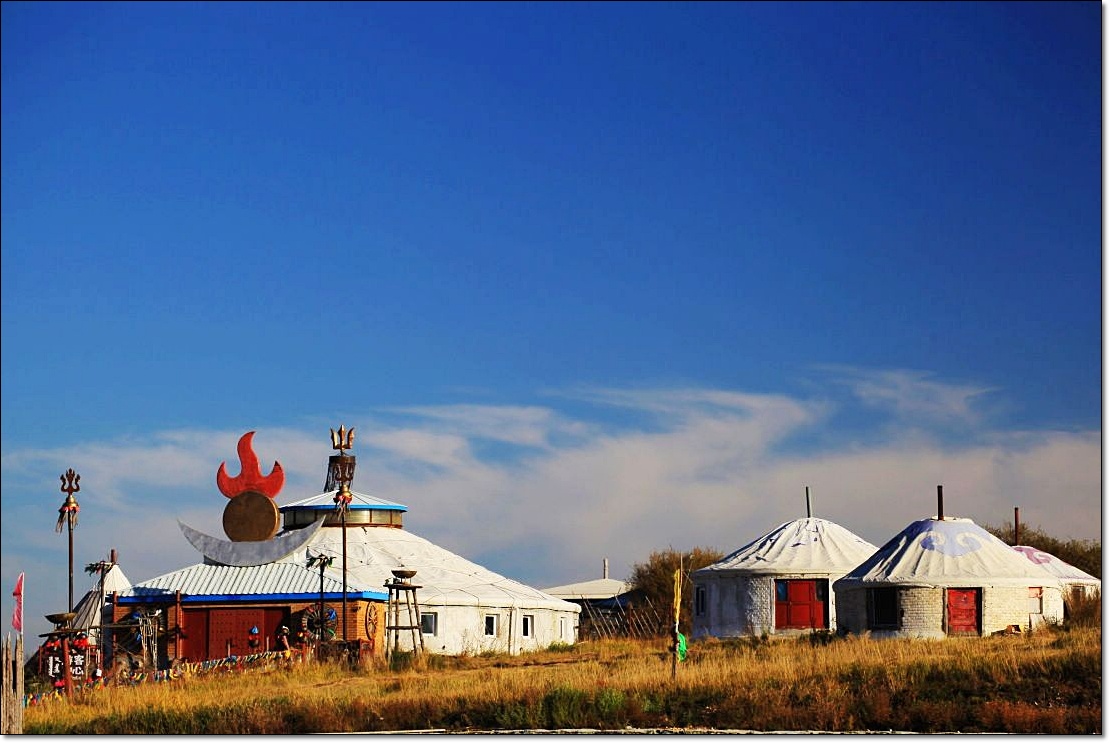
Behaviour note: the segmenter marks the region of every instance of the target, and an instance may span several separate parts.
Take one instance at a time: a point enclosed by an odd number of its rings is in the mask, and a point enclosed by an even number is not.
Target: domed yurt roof
[[[968,518],[955,517],[921,519],[910,524],[880,548],[869,558],[838,581],[836,586],[861,585],[891,585],[957,587],[966,586],[1060,585],[1058,579],[1039,565],[1033,563]]]
[[[694,575],[733,572],[753,573],[804,573],[833,574],[847,572],[872,555],[877,547],[843,527],[825,519],[809,517],[784,523],[715,563],[697,571]]]

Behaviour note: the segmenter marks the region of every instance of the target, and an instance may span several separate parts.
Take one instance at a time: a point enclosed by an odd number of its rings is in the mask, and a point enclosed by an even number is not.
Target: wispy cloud
[[[931,422],[953,422],[973,424],[981,423],[981,415],[976,406],[986,394],[997,391],[994,387],[975,385],[956,385],[933,380],[928,372],[909,370],[873,370],[841,365],[822,365],[817,368],[830,374],[833,380],[847,386],[864,406],[886,411],[902,419]]]

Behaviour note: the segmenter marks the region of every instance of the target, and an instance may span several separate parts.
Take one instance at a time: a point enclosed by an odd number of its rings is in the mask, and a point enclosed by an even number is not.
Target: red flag
[[[15,598],[15,607],[12,619],[12,625],[14,629],[22,634],[23,630],[23,600],[24,578],[24,573],[21,572],[17,580],[13,595]]]

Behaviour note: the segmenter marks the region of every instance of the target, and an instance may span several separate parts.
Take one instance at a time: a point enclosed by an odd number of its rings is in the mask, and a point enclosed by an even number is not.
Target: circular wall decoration
[[[302,627],[309,635],[311,639],[318,639],[331,640],[335,638],[338,621],[338,616],[334,607],[324,604],[323,609],[323,621],[319,621],[319,605],[314,604],[303,611],[302,618]]]

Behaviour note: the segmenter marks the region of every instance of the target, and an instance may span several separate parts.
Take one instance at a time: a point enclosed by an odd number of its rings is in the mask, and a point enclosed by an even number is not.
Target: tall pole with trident
[[[342,635],[344,643],[348,642],[347,625],[347,548],[346,515],[353,498],[350,489],[355,469],[355,457],[346,454],[346,450],[352,448],[355,428],[346,429],[342,424],[337,431],[330,429],[332,448],[339,453],[330,457],[329,461],[332,477],[339,487],[334,498],[335,508],[339,515],[342,535],[342,597],[341,601]]]
[[[68,611],[72,612],[74,608],[73,591],[73,530],[76,525],[80,507],[73,494],[80,491],[80,476],[71,468],[60,477],[62,484],[60,490],[68,495],[59,510],[59,515],[56,525],[56,532],[61,533],[63,524],[68,524],[68,544],[69,548],[68,563],[69,582],[68,587]]]

